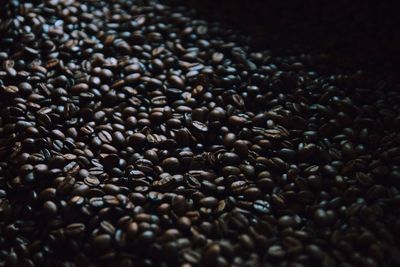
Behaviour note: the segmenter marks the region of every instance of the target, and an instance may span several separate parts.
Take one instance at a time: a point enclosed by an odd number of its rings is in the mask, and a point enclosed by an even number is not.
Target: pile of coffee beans
[[[163,1],[87,0],[48,0],[21,3],[11,16],[2,19],[0,29],[0,266],[73,267],[86,266],[194,266],[265,266],[300,267],[304,266],[345,267],[400,266],[400,86],[393,77],[379,78],[357,71],[332,68],[328,54],[295,53],[283,55],[250,47],[251,38],[217,22],[203,20],[195,11],[184,6],[168,5]]]

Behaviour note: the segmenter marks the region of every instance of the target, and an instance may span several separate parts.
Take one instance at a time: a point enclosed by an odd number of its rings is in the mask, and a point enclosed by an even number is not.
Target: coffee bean
[[[185,231],[189,230],[191,226],[191,222],[189,218],[185,217],[181,217],[181,219],[180,217],[178,221],[177,224],[178,222],[178,227],[184,231]]]
[[[228,123],[233,126],[239,127],[243,127],[246,124],[247,120],[245,118],[235,115],[228,117]]]
[[[178,76],[174,75],[173,75],[169,77],[168,80],[171,84],[173,86],[179,88],[183,88],[184,86],[184,80]]]
[[[221,121],[225,118],[226,114],[226,111],[220,107],[217,107],[210,111],[208,118],[211,121]]]
[[[80,84],[77,84],[71,87],[71,92],[74,93],[80,93],[85,92],[89,90],[89,86],[87,84],[83,83],[78,83]]]
[[[162,164],[163,168],[167,169],[165,170],[173,171],[177,170],[180,166],[179,160],[177,158],[171,157],[169,158],[165,158],[167,159],[163,160],[161,164]]]
[[[85,231],[85,225],[81,223],[72,223],[74,224],[69,224],[65,229],[65,231],[66,235],[72,237],[77,236],[81,234]]]
[[[185,197],[180,195],[176,195],[172,200],[172,207],[178,215],[180,215],[184,214],[187,208],[187,205]]]
[[[221,62],[223,60],[224,56],[222,53],[221,53],[216,52],[212,54],[212,58],[213,62],[217,64]]]
[[[205,265],[209,266],[213,266],[217,260],[221,252],[219,251],[221,250],[219,245],[217,244],[212,244],[206,249],[203,256]]]
[[[192,125],[194,128],[195,129],[198,131],[203,132],[207,132],[208,130],[208,129],[207,125],[204,124],[198,121],[194,121],[193,120]]]
[[[98,135],[99,139],[104,143],[108,144],[112,142],[113,139],[111,134],[107,131],[103,130],[98,133]]]
[[[317,209],[314,213],[314,219],[316,223],[316,224],[323,225],[328,225],[334,222],[334,221],[336,217],[335,213],[332,211],[326,211],[323,209]]]
[[[31,84],[26,82],[23,82],[18,85],[18,86],[22,93],[27,94],[31,93],[33,89],[32,85]]]
[[[89,186],[96,186],[100,184],[100,182],[97,178],[92,176],[93,177],[88,176],[84,178],[84,182]]]
[[[108,234],[102,234],[94,237],[93,241],[92,241],[94,248],[100,252],[108,249],[111,245],[112,240],[110,235]]]
[[[281,246],[275,245],[270,247],[269,248],[267,252],[270,257],[275,258],[283,258],[285,256],[285,252]]]
[[[139,148],[143,146],[146,140],[146,136],[144,134],[140,133],[134,133],[133,135],[129,137],[129,143],[133,146],[137,148]]]
[[[235,150],[238,154],[239,156],[243,157],[247,157],[249,150],[247,144],[244,140],[238,140],[233,143],[233,146]]]
[[[363,23],[365,10],[353,3],[346,3],[347,12],[335,12],[337,1],[325,5],[330,14],[320,21],[321,7],[313,2],[302,6],[291,3],[283,11],[279,3],[266,7],[262,0],[243,5],[236,1],[225,2],[193,1],[193,8],[177,4],[181,1],[99,1],[43,1],[38,5],[25,1],[6,1],[0,11],[0,228],[0,265],[13,266],[287,266],[399,266],[397,254],[400,163],[398,133],[400,128],[398,78],[387,60],[373,60],[371,51],[395,55],[390,47],[374,47],[381,38],[372,41],[363,39],[364,24],[377,36],[391,37],[391,28],[374,23]],[[357,25],[357,36],[345,45],[357,43],[357,53],[343,53],[338,43],[347,36],[335,36],[342,24],[351,35]],[[372,9],[394,25],[389,11]],[[357,63],[356,59],[366,57],[379,68]],[[200,19],[198,9],[203,9],[216,20],[204,17]],[[301,37],[307,31],[312,31],[305,45]],[[264,35],[269,37],[268,51],[265,46]],[[246,37],[237,27],[248,32]],[[381,21],[379,16],[368,16]]]
[[[57,214],[57,211],[58,209],[55,203],[51,201],[46,201],[43,205],[43,211],[46,215],[51,216],[53,216]]]
[[[42,200],[49,200],[53,199],[56,195],[57,192],[55,188],[47,188],[43,190],[42,190],[39,195],[39,198]]]
[[[240,161],[240,159],[238,155],[234,153],[230,152],[225,152],[227,153],[222,153],[219,157],[220,160],[223,165],[235,165],[239,163]]]
[[[262,200],[258,200],[254,202],[253,206],[256,211],[264,214],[268,214],[269,213],[271,208],[270,209],[270,204],[267,202]]]
[[[210,208],[214,207],[218,204],[218,200],[216,198],[212,197],[206,197],[202,199],[201,199],[199,203],[202,206]]]

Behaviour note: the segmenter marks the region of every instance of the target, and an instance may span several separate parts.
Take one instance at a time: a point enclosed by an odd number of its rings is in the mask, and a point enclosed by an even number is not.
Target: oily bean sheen
[[[330,45],[329,49],[303,47],[297,38],[303,31],[296,26],[319,21],[312,16],[302,21],[300,13],[316,7],[312,3],[287,5],[290,16],[279,13],[257,18],[250,9],[270,10],[281,4],[259,6],[266,1],[249,1],[233,14],[238,1],[188,1],[206,6],[207,13],[238,20],[233,24],[224,24],[209,16],[203,16],[180,0],[114,1],[54,0],[50,1],[8,0],[1,3],[0,15],[0,266],[64,267],[97,266],[133,267],[168,266],[196,267],[260,266],[299,267],[305,266],[344,267],[384,267],[399,266],[400,220],[400,83],[395,71],[391,72],[373,60],[373,71],[364,69],[365,65],[351,65],[350,53],[340,56],[341,46],[333,50],[335,38],[324,28],[324,42]],[[370,42],[360,37],[359,24],[368,25],[376,38],[388,35],[359,20],[359,14],[364,11],[349,1],[340,9],[356,15],[349,24],[352,39],[345,46],[356,42],[360,49]],[[290,29],[291,41],[285,43],[267,33],[266,28]],[[253,21],[258,26],[247,36],[237,29]],[[382,55],[384,48],[370,47],[368,59],[377,51]],[[334,15],[319,11],[327,22]],[[342,19],[332,18],[336,25],[347,25]],[[356,24],[357,35],[351,29]],[[268,35],[266,43],[260,37]]]

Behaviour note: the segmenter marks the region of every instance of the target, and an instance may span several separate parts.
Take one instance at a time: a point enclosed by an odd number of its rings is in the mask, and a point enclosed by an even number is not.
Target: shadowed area
[[[259,48],[269,48],[275,51],[286,50],[290,47],[296,47],[305,51],[324,52],[337,57],[340,63],[350,67],[357,68],[357,66],[377,72],[396,69],[398,68],[400,56],[400,37],[398,29],[400,5],[398,1],[348,1],[344,0],[334,1],[307,0],[303,1],[287,0],[282,1],[244,0],[218,0],[214,1],[206,0],[196,0],[180,1],[173,1],[197,8],[206,17],[224,21],[236,28],[242,29],[253,38],[253,44]]]

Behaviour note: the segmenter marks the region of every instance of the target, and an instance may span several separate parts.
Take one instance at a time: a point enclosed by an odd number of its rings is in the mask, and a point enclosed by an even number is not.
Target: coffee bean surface
[[[56,0],[39,2],[22,1],[13,14],[0,20],[0,266],[125,266],[219,266],[345,267],[358,266],[400,266],[400,192],[400,84],[367,75],[362,70],[352,71],[332,68],[326,55],[290,51],[290,56],[253,48],[249,37],[220,23],[203,19],[193,9],[163,1],[93,1]]]

